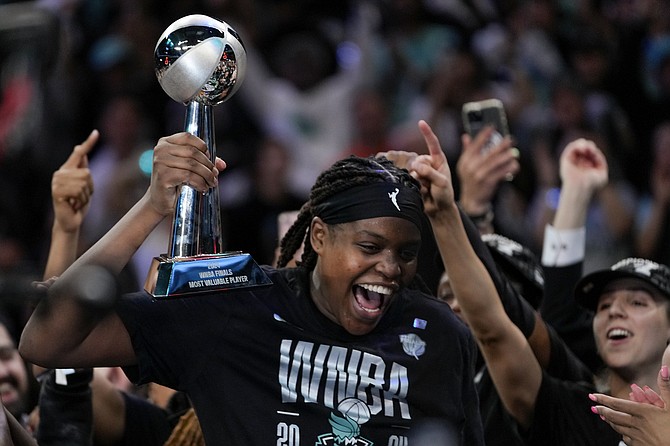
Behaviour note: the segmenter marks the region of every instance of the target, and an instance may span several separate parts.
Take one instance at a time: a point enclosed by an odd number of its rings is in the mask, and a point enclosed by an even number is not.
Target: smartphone
[[[462,108],[462,118],[465,131],[473,138],[486,126],[491,125],[496,129],[483,147],[482,152],[486,152],[490,150],[501,141],[504,137],[509,135],[509,131],[506,114],[502,102],[498,99],[493,98],[484,100],[465,103]]]

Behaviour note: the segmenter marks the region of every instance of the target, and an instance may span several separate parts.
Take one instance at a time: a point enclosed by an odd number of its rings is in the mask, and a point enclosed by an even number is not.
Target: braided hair
[[[203,434],[196,414],[193,408],[189,408],[179,419],[178,423],[174,428],[170,436],[163,446],[205,446]]]
[[[276,265],[281,268],[288,265],[300,247],[304,249],[298,265],[310,271],[314,269],[317,260],[317,256],[310,242],[309,226],[314,216],[313,209],[323,202],[336,194],[359,185],[387,182],[392,183],[398,183],[420,192],[420,186],[417,180],[412,177],[407,170],[398,167],[384,157],[363,157],[351,156],[335,163],[329,168],[321,173],[310,191],[309,200],[302,206],[294,223],[285,234],[280,243],[280,254]],[[419,277],[418,284],[421,289],[427,289]]]

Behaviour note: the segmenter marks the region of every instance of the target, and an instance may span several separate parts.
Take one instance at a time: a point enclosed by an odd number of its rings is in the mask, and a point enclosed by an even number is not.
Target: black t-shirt
[[[494,385],[488,370],[484,364],[476,376],[477,389],[480,400],[480,410],[483,422],[486,442],[486,446],[504,446],[525,445],[524,440],[516,422],[505,409]],[[592,382],[593,376],[589,369],[573,354],[551,327],[547,326],[551,349],[550,361],[545,372],[555,378],[575,382]]]
[[[528,445],[547,446],[625,446],[620,435],[596,414],[590,411],[594,403],[588,398],[588,394],[596,391],[593,385],[587,382],[571,382],[553,378],[543,372],[542,383],[538,394],[534,416],[528,436]]]
[[[155,301],[146,292],[124,296],[117,309],[131,337],[139,365],[126,371],[140,383],[155,382],[187,393],[195,407],[207,444],[271,444],[293,446],[300,444],[331,444],[337,439],[354,444],[413,444],[411,439],[423,435],[422,426],[449,428],[445,435],[453,435],[458,440],[446,444],[483,445],[481,424],[474,381],[475,344],[468,328],[457,319],[447,304],[416,291],[402,290],[376,328],[366,336],[353,336],[319,312],[308,295],[307,274],[300,269],[276,270],[265,268],[274,285]]]
[[[172,430],[176,422],[172,420],[169,413],[165,410],[145,399],[122,392],[125,405],[125,426],[123,438],[120,442],[118,446],[130,446],[134,445],[151,446],[163,445],[170,436]]]

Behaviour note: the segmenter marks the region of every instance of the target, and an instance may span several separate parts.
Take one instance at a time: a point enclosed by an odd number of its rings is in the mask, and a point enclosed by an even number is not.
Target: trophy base
[[[158,299],[182,297],[208,292],[242,288],[247,288],[273,284],[270,279],[249,254],[235,251],[218,254],[205,254],[188,257],[181,257],[169,258],[164,254],[153,259],[145,285],[145,290]]]

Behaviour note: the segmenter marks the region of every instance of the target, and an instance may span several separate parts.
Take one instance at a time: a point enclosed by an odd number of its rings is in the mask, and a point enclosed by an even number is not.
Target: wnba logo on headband
[[[395,188],[394,192],[388,193],[388,195],[394,205],[397,209],[399,212],[400,210],[400,208],[397,202],[397,196],[399,192],[399,188]]]
[[[329,199],[314,208],[314,214],[320,217],[326,224],[333,224],[344,223],[371,218],[391,216],[403,218],[413,223],[421,230],[422,225],[421,221],[424,217],[423,210],[423,204],[419,191],[405,186],[399,183],[380,182],[371,184],[359,185],[338,193]]]

